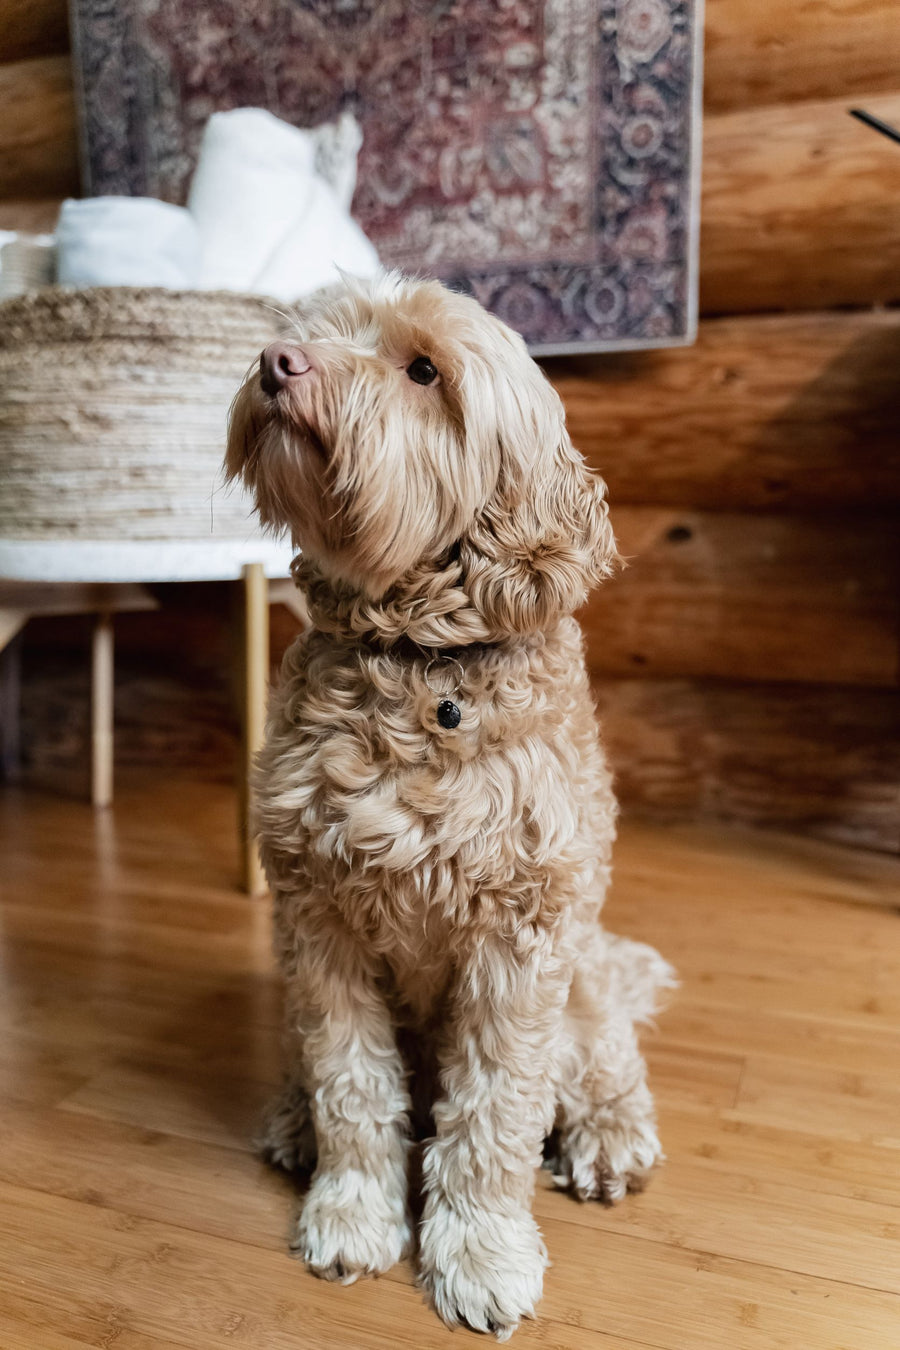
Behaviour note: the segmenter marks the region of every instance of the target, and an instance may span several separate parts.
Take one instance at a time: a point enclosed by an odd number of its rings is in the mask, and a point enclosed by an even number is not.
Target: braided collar
[[[300,555],[292,564],[292,577],[306,599],[312,625],[317,629],[354,644],[360,644],[385,652],[394,652],[402,659],[429,659],[439,655],[457,659],[471,655],[476,648],[505,646],[507,642],[496,638],[461,585],[463,572],[460,562],[452,557],[443,563],[424,564],[410,572],[381,599],[375,601],[345,583],[334,583],[324,576],[314,562]]]

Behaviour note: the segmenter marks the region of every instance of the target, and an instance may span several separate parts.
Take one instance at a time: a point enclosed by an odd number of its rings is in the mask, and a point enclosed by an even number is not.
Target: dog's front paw
[[[342,1171],[337,1173],[322,1172],[314,1178],[304,1205],[292,1250],[303,1258],[309,1269],[321,1278],[352,1285],[360,1276],[383,1274],[410,1252],[412,1233],[407,1213],[405,1196],[392,1197],[385,1192],[380,1180],[361,1172]]]
[[[420,1234],[420,1281],[438,1314],[448,1326],[464,1325],[475,1331],[491,1332],[502,1342],[510,1337],[523,1317],[531,1317],[540,1298],[547,1255],[541,1235],[531,1214],[524,1209],[510,1214],[474,1209],[463,1215],[446,1202],[429,1199]]]
[[[649,1116],[624,1114],[609,1123],[577,1126],[562,1137],[553,1179],[558,1186],[572,1190],[580,1200],[599,1200],[610,1205],[619,1201],[629,1192],[643,1190],[651,1172],[664,1158],[653,1118]]]

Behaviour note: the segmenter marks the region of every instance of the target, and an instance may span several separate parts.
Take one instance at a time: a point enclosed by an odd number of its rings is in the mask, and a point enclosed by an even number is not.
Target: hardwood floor
[[[81,803],[9,791],[0,801],[2,904],[0,923],[0,1341],[1,1350],[234,1350],[414,1350],[475,1342],[470,1332],[448,1333],[422,1303],[409,1264],[347,1290],[318,1282],[287,1256],[287,1236],[298,1197],[292,1184],[255,1160],[247,1144],[278,1066],[279,996],[271,974],[267,906],[238,894],[233,799],[216,785],[162,784],[122,791],[113,811],[96,815]],[[535,1206],[553,1259],[539,1318],[516,1333],[515,1344],[554,1350],[898,1350],[900,1331],[900,866],[884,859],[765,836],[631,826],[622,831],[608,926],[655,943],[680,969],[682,988],[645,1042],[669,1160],[647,1191],[612,1210],[580,1205],[540,1179]]]

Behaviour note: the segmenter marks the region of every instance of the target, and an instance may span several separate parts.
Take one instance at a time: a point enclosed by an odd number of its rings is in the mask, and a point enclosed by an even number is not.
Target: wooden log
[[[61,202],[59,196],[41,199],[16,199],[0,201],[0,230],[11,230],[35,233],[52,232],[55,228],[58,219]]]
[[[29,618],[94,613],[116,613],[158,610],[159,605],[150,588],[139,583],[25,582],[0,579],[0,647],[3,634],[3,615],[17,611]]]
[[[4,110],[0,122],[0,198],[43,198],[77,193],[79,186],[78,146],[70,59],[66,54],[19,61],[0,66],[0,106]]]
[[[889,303],[900,298],[900,232],[897,215],[900,198],[900,155],[896,144],[849,117],[846,97],[709,116],[705,123],[701,242],[700,299],[702,313],[735,313]],[[863,94],[853,101],[895,125],[900,125],[900,94]]]
[[[707,817],[792,830],[851,845],[900,854],[900,696],[898,692],[764,684],[677,681],[597,680],[595,689],[604,737],[616,777],[616,790],[625,809],[656,818]]]
[[[624,573],[595,592],[583,615],[592,670],[608,675],[701,676],[726,678],[892,686],[898,679],[898,628],[900,624],[900,565],[895,518],[888,516],[783,516],[665,511],[651,508],[621,508],[611,513],[622,555],[630,562]]]
[[[891,312],[742,317],[703,321],[694,348],[548,360],[544,367],[564,400],[572,439],[606,478],[612,503],[689,506],[716,509],[810,509],[900,505],[900,456],[897,451],[900,410],[900,314]]]
[[[0,4],[0,64],[37,57],[66,53],[70,47],[67,8],[65,0],[3,0]]]
[[[665,819],[716,817],[800,832],[857,846],[900,852],[900,694],[878,689],[704,680],[616,679],[597,677],[594,682],[604,735],[616,773],[617,790],[626,810]],[[230,782],[236,740],[227,697],[227,659],[206,666],[201,651],[183,647],[175,661],[167,644],[159,644],[155,664],[144,655],[123,654],[117,670],[118,757],[120,770],[129,781],[156,770],[189,772],[193,781]],[[55,647],[26,646],[22,698],[24,753],[28,784],[82,794],[85,738],[87,734],[87,662]],[[140,619],[142,628],[155,625],[151,616]]]
[[[792,5],[778,5],[757,0],[705,0],[704,100],[707,111],[729,111],[810,99],[829,98],[897,89],[900,66],[900,32],[894,0],[808,0]]]

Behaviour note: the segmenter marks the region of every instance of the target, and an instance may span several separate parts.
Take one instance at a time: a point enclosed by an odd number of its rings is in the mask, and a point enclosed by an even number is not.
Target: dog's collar
[[[492,631],[461,585],[462,570],[458,560],[439,565],[425,565],[408,575],[392,592],[376,600],[345,584],[326,579],[314,563],[300,555],[290,568],[295,582],[304,594],[312,626],[346,641],[361,643],[373,650],[394,650],[412,660],[424,653],[451,652],[457,659],[481,646],[499,645],[504,638]]]
[[[426,685],[438,700],[435,710],[436,721],[445,730],[454,730],[462,720],[461,704],[462,700],[461,690],[465,675],[465,662],[500,644],[477,643],[444,647],[425,646],[405,634],[399,634],[391,642],[376,638],[358,641],[358,645],[364,646],[374,653],[394,657],[404,662],[424,662],[423,678]],[[440,670],[448,671],[452,678],[453,688],[444,692],[432,682]]]
[[[500,644],[475,643],[446,646],[420,643],[404,632],[390,638],[375,634],[365,635],[355,640],[377,654],[391,655],[405,662],[439,660],[454,661],[464,665],[466,660]]]
[[[407,664],[421,663],[426,684],[438,700],[435,715],[439,726],[452,731],[462,720],[460,705],[466,667],[476,658],[515,644],[492,633],[460,584],[462,569],[455,549],[446,558],[407,577],[401,591],[376,602],[347,586],[328,581],[313,562],[298,556],[291,569],[295,582],[305,594],[311,625],[350,647]],[[438,670],[453,672],[453,688],[445,694],[446,677],[438,677]]]

